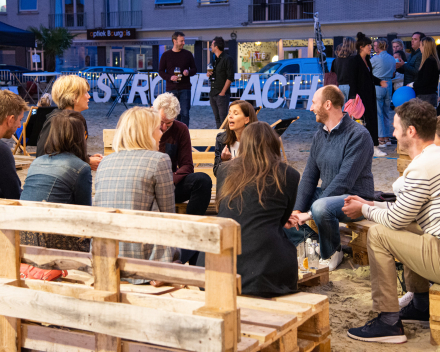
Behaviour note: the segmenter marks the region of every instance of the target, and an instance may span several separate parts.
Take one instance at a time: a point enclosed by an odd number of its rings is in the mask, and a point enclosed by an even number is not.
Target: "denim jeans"
[[[392,92],[392,85],[391,81],[387,81],[388,83],[388,87],[384,88],[380,86],[375,86],[376,92],[377,115],[378,123],[378,136],[381,138],[387,137],[391,137],[390,126],[392,122],[391,119],[390,108]]]
[[[343,94],[345,99],[344,100],[344,105],[348,100],[349,93],[350,87],[347,83],[347,85],[339,85],[339,88]]]
[[[216,123],[217,128],[220,128],[222,124],[226,117],[227,117],[229,108],[230,94],[226,94],[223,96],[218,95],[214,96],[210,96],[210,104],[213,111]]]
[[[348,222],[359,221],[363,219],[363,216],[356,219],[350,219],[343,213],[342,208],[344,205],[344,199],[350,195],[346,194],[338,196],[320,198],[322,194],[322,189],[318,187],[312,197],[313,201],[311,208],[313,218],[318,228],[318,234],[320,242],[320,251],[322,259],[327,259],[333,255],[340,245],[340,241],[339,222]],[[296,228],[284,229],[285,232],[290,241],[296,246],[316,233],[307,225],[301,225],[297,231]]]
[[[180,113],[177,117],[176,120],[181,122],[185,124],[189,127],[190,118],[189,113],[189,112],[191,105],[191,89],[184,89],[180,90],[173,90],[168,92],[171,93],[179,100],[180,106]]]

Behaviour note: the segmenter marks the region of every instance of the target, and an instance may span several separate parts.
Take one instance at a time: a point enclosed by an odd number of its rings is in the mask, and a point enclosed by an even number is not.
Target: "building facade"
[[[333,57],[333,48],[341,42],[344,36],[354,36],[360,31],[371,37],[401,38],[408,43],[413,32],[420,31],[432,36],[440,43],[440,0],[371,0],[367,2],[360,0],[248,0],[0,0],[0,21],[24,29],[30,26],[65,27],[77,35],[71,48],[57,59],[57,71],[77,70],[87,66],[107,66],[124,67],[145,70],[157,70],[161,54],[172,46],[171,35],[176,29],[186,34],[186,48],[194,54],[199,72],[206,72],[206,65],[210,61],[209,42],[216,36],[222,36],[227,42],[227,49],[236,60],[237,72],[256,72],[268,63],[279,59],[316,56],[313,13],[318,12],[327,55]],[[31,57],[28,48],[0,48],[0,62],[11,61],[23,66],[31,67]]]

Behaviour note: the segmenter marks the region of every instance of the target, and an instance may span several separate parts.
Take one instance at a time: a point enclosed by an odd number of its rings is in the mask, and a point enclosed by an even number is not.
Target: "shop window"
[[[6,0],[0,0],[0,13],[5,13],[6,11]]]
[[[37,0],[19,0],[19,7],[20,11],[35,11],[38,9],[37,6]]]

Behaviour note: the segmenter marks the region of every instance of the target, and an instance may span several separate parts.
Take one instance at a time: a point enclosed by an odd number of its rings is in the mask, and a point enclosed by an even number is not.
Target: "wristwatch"
[[[310,217],[313,221],[313,215],[310,209],[307,213]]]

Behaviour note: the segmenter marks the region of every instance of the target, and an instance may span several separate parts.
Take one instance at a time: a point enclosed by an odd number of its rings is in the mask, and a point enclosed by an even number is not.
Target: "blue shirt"
[[[90,165],[74,155],[70,153],[63,153],[54,155],[44,155],[34,160],[29,169],[20,199],[31,201],[43,201],[59,203],[82,205],[92,205],[92,178]]]
[[[394,57],[389,54],[385,51],[382,51],[381,53],[371,58],[371,62],[373,70],[373,75],[382,80],[391,80],[396,69],[396,63]]]
[[[372,171],[373,147],[373,142],[368,130],[345,114],[339,124],[329,132],[320,127],[313,138],[310,154],[298,189],[298,193],[294,209],[303,212],[310,210],[312,197],[320,179],[322,180],[321,189],[323,190],[321,198],[336,196],[346,194],[357,195],[365,199],[372,200],[374,196],[374,184]]]

